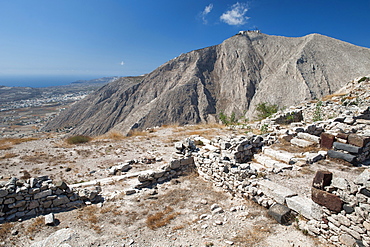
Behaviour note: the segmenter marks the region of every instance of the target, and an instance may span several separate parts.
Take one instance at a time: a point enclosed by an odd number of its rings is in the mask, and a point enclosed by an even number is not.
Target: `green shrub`
[[[365,81],[369,79],[368,77],[363,77],[357,82],[360,82]]]
[[[266,102],[258,104],[256,110],[258,111],[257,115],[259,119],[264,119],[271,116],[272,115],[277,112],[279,108],[278,107],[276,104],[270,104]]]
[[[90,137],[81,135],[76,135],[78,136],[73,136],[66,139],[66,142],[69,144],[75,144],[86,143],[90,141],[91,139]]]
[[[229,118],[226,114],[225,115],[222,111],[220,114],[219,112],[219,118],[224,125],[233,125],[238,124],[238,121],[236,117],[236,115],[233,111]]]
[[[319,121],[322,121],[323,120],[322,113],[322,101],[318,101],[316,104],[315,112],[314,113],[312,121],[313,119],[313,122]]]

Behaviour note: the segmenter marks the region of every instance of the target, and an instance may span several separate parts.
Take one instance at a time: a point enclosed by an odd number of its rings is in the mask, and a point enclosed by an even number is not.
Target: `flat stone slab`
[[[316,143],[305,140],[297,138],[294,138],[290,141],[291,143],[292,144],[303,148],[311,146],[315,144]]]
[[[263,192],[263,193],[277,202],[281,204],[285,204],[286,198],[292,197],[297,195],[297,193],[293,191],[288,188],[268,180],[262,180],[256,183],[260,186],[259,187]]]
[[[271,158],[268,156],[261,154],[255,154],[254,157],[257,162],[263,165],[267,168],[274,168],[279,170],[284,169],[292,169],[292,165],[289,165],[285,163],[280,162]]]
[[[307,140],[308,141],[313,142],[318,144],[320,142],[320,138],[318,136],[312,135],[308,133],[305,133],[301,132],[297,134],[297,137],[301,139]]]
[[[286,203],[289,208],[305,217],[305,218],[310,219],[321,220],[322,216],[322,210],[320,206],[310,199],[305,197],[299,196],[292,196],[294,197],[290,197],[286,198]]]
[[[288,152],[283,151],[279,150],[277,150],[270,148],[264,148],[263,151],[263,153],[277,160],[282,161],[288,164],[290,164],[291,161],[294,157],[294,155]]]
[[[346,153],[344,153],[337,151],[331,150],[328,150],[327,155],[332,158],[336,158],[344,160],[351,163],[355,163],[356,161],[356,156]]]
[[[355,154],[361,153],[362,149],[362,148],[355,146],[351,145],[338,142],[334,142],[333,145],[334,148],[338,150],[341,150],[346,151],[350,153]]]

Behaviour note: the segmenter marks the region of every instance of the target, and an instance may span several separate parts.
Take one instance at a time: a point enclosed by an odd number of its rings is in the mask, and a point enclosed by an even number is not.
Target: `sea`
[[[107,76],[108,75],[96,75],[92,76],[76,75],[23,75],[16,75],[12,76],[8,75],[0,75],[0,86],[19,87],[32,87],[36,88],[45,87],[67,85],[73,82],[80,80],[90,80],[100,78]]]

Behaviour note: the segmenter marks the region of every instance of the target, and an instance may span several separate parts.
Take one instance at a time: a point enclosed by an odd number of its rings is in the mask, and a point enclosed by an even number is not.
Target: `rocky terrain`
[[[220,113],[253,119],[255,115],[255,108],[260,103],[266,102],[287,108],[304,100],[317,99],[334,92],[354,78],[368,74],[370,65],[370,50],[318,34],[312,34],[302,37],[294,38],[275,36],[254,32],[246,32],[241,35],[235,35],[218,45],[186,53],[164,64],[152,72],[136,80],[121,79],[106,86],[73,106],[46,125],[45,130],[53,130],[74,127],[72,134],[100,135],[112,130],[127,132],[132,129],[142,129],[169,124],[189,124],[217,122]]]
[[[131,132],[128,137],[122,132],[112,131],[81,144],[68,144],[63,133],[50,133],[49,138],[31,139],[2,139],[0,149],[0,194],[1,206],[0,245],[5,246],[225,246],[370,246],[370,194],[368,164],[370,157],[370,84],[369,75],[351,81],[338,91],[319,100],[307,101],[285,109],[264,120],[224,126],[216,124],[177,126],[166,126]]]

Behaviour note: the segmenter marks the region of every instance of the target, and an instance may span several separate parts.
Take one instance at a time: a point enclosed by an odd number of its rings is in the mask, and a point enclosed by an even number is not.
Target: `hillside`
[[[174,123],[187,124],[218,121],[217,117],[220,112],[230,115],[233,111],[238,117],[243,116],[253,118],[256,105],[262,102],[268,102],[284,106],[289,106],[310,99],[318,98],[336,91],[348,81],[359,76],[369,73],[370,63],[370,49],[357,46],[318,34],[312,34],[297,38],[274,36],[252,32],[241,35],[235,35],[219,45],[209,47],[184,54],[166,63],[147,75],[131,80],[124,78],[107,85],[62,113],[46,126],[45,130],[54,130],[74,126],[73,134],[101,135],[112,129],[127,132],[135,127],[140,129]]]

